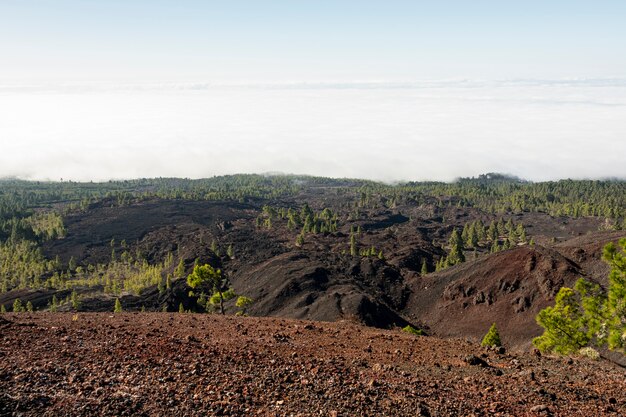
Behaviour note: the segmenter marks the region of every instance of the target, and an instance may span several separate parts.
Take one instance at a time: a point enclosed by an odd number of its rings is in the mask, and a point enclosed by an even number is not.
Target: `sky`
[[[448,180],[497,170],[531,179],[623,177],[626,158],[626,1],[372,1],[332,0],[127,1],[1,0],[0,13],[0,176],[45,179],[100,180],[157,176],[200,177],[245,172],[273,172],[356,177],[388,181],[433,179]]]

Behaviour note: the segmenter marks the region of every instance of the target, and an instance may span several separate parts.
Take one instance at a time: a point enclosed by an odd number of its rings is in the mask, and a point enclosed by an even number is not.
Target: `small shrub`
[[[489,330],[482,340],[481,346],[493,347],[497,347],[501,346],[501,341],[500,336],[495,323],[493,323]]]
[[[119,298],[116,298],[115,303],[114,309],[114,313],[119,313],[123,312],[122,306],[120,301]]]
[[[239,296],[236,301],[236,306],[241,309],[241,310],[236,313],[236,314],[240,316],[244,316],[247,315],[247,309],[249,306],[254,301],[250,298],[245,296]]]
[[[579,350],[579,355],[593,360],[598,360],[600,359],[600,355],[598,351],[590,347],[584,347]]]
[[[421,329],[416,329],[410,325],[408,325],[402,329],[402,331],[408,333],[420,336],[422,336],[424,335],[424,331]]]

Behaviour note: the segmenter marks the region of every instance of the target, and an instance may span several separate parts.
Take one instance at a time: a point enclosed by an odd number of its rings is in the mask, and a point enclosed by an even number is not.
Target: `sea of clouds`
[[[250,84],[172,83],[130,84],[0,85],[0,177],[14,176],[32,179],[100,180],[166,176],[198,178],[224,174],[278,172],[344,177],[356,177],[387,181],[435,179],[446,180],[493,171],[513,174],[532,180],[573,178],[626,177],[626,80],[611,80],[552,80],[379,82]]]

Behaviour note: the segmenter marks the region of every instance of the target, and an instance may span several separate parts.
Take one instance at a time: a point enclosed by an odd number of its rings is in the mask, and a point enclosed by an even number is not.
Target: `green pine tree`
[[[119,313],[123,312],[122,306],[120,301],[119,298],[116,298],[114,308],[114,313]]]
[[[496,347],[501,346],[501,341],[500,336],[495,323],[493,323],[487,333],[482,340],[481,345],[482,346]]]
[[[80,303],[78,295],[75,290],[73,290],[70,297],[70,301],[73,309],[77,312],[80,307]]]
[[[22,301],[18,298],[14,300],[13,307],[13,312],[22,312],[24,311],[24,307]]]
[[[183,259],[181,258],[176,268],[175,269],[174,273],[177,278],[183,277],[185,273],[185,266],[183,262]]]
[[[51,302],[49,305],[50,306],[49,309],[50,312],[56,312],[58,309],[58,301],[56,295],[53,295]]]
[[[350,239],[350,252],[351,256],[357,256],[357,251],[356,236],[355,234],[351,234]]]
[[[460,263],[465,262],[465,257],[463,252],[464,248],[463,242],[459,233],[457,229],[455,228],[449,242],[451,246],[450,252],[446,259],[446,262],[448,266],[454,265]]]

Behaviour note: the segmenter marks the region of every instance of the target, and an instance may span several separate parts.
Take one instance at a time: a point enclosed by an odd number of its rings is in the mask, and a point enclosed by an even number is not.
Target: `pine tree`
[[[454,228],[451,236],[448,242],[450,246],[461,244],[462,242],[461,236],[459,234],[458,229]]]
[[[78,296],[75,290],[73,290],[70,297],[71,304],[73,309],[77,311],[80,307],[80,303],[78,297]]]
[[[463,241],[467,241],[469,232],[469,223],[466,223],[463,228],[461,234],[461,238]]]
[[[231,245],[230,243],[227,249],[227,254],[228,258],[233,259],[234,257],[234,251],[232,243]]]
[[[520,239],[518,240],[523,243],[526,242],[526,231],[522,223],[518,223],[515,231],[516,236]]]
[[[497,223],[496,225],[497,229],[498,237],[505,234],[506,230],[505,224],[502,218],[500,218]]]
[[[356,236],[355,234],[351,234],[350,239],[350,252],[351,256],[357,256],[357,251]]]
[[[445,262],[449,265],[454,265],[460,263],[465,262],[465,257],[463,252],[464,248],[462,240],[457,229],[455,228],[449,241],[451,248],[450,252]]]
[[[609,349],[619,349],[626,354],[626,238],[622,238],[619,243],[621,250],[617,249],[616,245],[610,243],[605,246],[603,254],[603,259],[612,266],[609,276],[609,284],[607,298],[607,302],[608,318],[606,324],[609,333],[607,339]]]
[[[536,318],[537,323],[545,329],[542,335],[533,339],[533,343],[541,352],[553,352],[561,354],[567,354],[574,353],[586,346],[590,342],[590,337],[586,332],[581,330],[584,325],[584,312],[580,304],[580,294],[572,288],[564,287],[559,290],[555,299],[555,305],[540,311]]]
[[[511,218],[509,218],[505,226],[505,228],[509,235],[513,234],[515,231],[513,222]]]
[[[496,221],[492,221],[488,229],[487,233],[487,237],[493,242],[498,240],[498,233],[497,226],[495,222]]]
[[[478,235],[476,231],[476,227],[474,222],[470,228],[469,227],[467,232],[465,241],[468,248],[475,248],[478,244]]]
[[[183,313],[185,312],[184,307],[182,302],[179,303],[179,307],[178,311],[179,313]]]
[[[508,243],[508,247],[511,248],[515,247],[517,245],[516,242],[516,238],[513,236],[511,236],[507,239]]]
[[[421,276],[424,276],[428,274],[428,270],[427,266],[426,259],[424,259],[422,260],[421,271]]]
[[[482,220],[478,220],[475,224],[475,231],[477,235],[478,241],[484,241],[486,236],[486,228]]]
[[[519,235],[519,239],[520,243],[526,243],[528,240],[526,232],[527,231],[523,228],[520,234]]]
[[[4,304],[1,304],[0,307],[0,313],[5,313],[7,312],[6,308]]]
[[[301,233],[297,235],[295,243],[297,247],[302,247],[305,241],[303,233]]]
[[[116,298],[114,308],[114,313],[119,313],[123,312],[122,306],[120,301],[119,298]]]
[[[33,305],[31,301],[28,301],[26,305],[26,311],[29,312],[33,312],[34,310],[34,309]]]
[[[183,262],[183,259],[181,258],[174,272],[175,276],[178,278],[183,277],[185,273],[185,266]]]
[[[556,297],[554,306],[542,310],[536,318],[537,322],[544,328],[544,333],[533,340],[533,344],[542,351],[564,354],[574,353],[585,347],[592,346],[601,347],[607,345],[609,349],[616,350],[626,353],[626,238],[619,241],[622,250],[618,250],[615,244],[609,243],[604,247],[603,259],[611,265],[608,289],[604,290],[597,284],[592,283],[581,278],[576,283],[573,289],[565,287],[561,288]]]
[[[214,305],[219,305],[221,314],[225,315],[224,306],[224,302],[237,296],[231,287],[230,289],[228,279],[223,277],[220,269],[215,269],[209,264],[204,265],[196,265],[192,273],[187,278],[187,283],[191,288],[195,288],[199,286],[208,286],[214,294],[210,298],[210,303]]]
[[[482,340],[481,346],[496,347],[501,346],[501,341],[500,336],[495,323],[493,323],[489,330]]]
[[[14,301],[13,306],[13,312],[22,312],[24,311],[24,307],[21,300],[18,298]]]
[[[53,295],[50,306],[49,311],[52,312],[56,312],[58,309],[58,301],[56,295]]]

